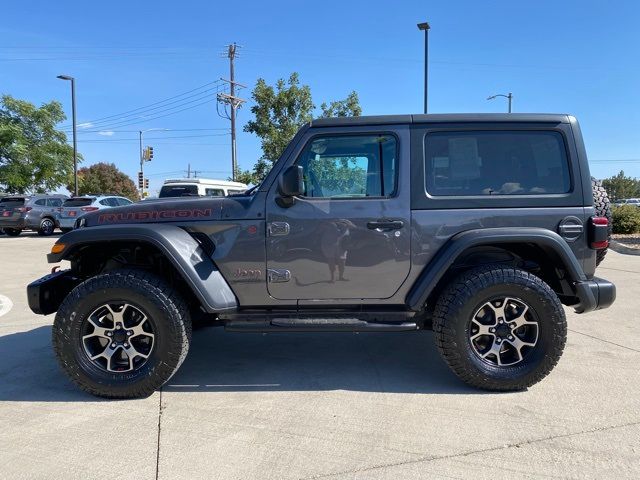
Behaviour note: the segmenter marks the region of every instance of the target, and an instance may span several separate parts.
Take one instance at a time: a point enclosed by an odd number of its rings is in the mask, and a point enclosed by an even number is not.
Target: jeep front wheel
[[[134,398],[148,396],[164,384],[175,372],[186,357],[191,335],[191,322],[186,304],[174,291],[159,278],[146,272],[134,270],[116,270],[89,279],[76,287],[65,299],[57,313],[53,328],[53,346],[58,361],[71,380],[84,390],[94,395],[110,398]]]
[[[507,391],[522,390],[538,382],[551,372],[561,356],[566,340],[567,325],[563,308],[558,298],[551,288],[537,276],[521,269],[494,265],[480,267],[463,273],[449,284],[437,302],[434,313],[434,329],[437,346],[442,357],[457,376],[470,385],[488,390]]]

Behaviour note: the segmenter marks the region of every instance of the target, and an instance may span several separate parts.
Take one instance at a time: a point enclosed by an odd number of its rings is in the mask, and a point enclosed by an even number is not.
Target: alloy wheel
[[[469,340],[475,354],[482,360],[495,366],[511,366],[520,363],[537,344],[539,335],[539,324],[533,310],[521,299],[510,297],[499,297],[486,302],[476,311],[471,320],[469,331]]]
[[[120,373],[133,371],[142,367],[150,356],[155,344],[155,335],[152,321],[138,307],[122,302],[110,302],[99,307],[92,312],[84,322],[81,341],[85,354],[92,363],[102,369],[112,372]]]

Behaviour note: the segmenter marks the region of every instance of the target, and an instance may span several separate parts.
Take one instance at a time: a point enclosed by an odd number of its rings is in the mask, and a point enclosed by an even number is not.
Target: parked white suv
[[[198,178],[189,178],[185,179],[170,179],[165,181],[163,186],[160,191],[159,198],[191,196],[226,196],[241,193],[247,190],[248,186],[242,183],[222,180]]]

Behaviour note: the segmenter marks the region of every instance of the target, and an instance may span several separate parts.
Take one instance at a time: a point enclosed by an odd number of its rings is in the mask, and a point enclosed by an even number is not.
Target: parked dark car
[[[52,195],[39,194],[35,195],[11,195],[0,198],[0,227],[8,236],[17,236],[24,230],[30,230],[37,231],[39,235],[49,235],[53,234],[57,224],[58,209],[60,208],[67,197],[64,195]]]

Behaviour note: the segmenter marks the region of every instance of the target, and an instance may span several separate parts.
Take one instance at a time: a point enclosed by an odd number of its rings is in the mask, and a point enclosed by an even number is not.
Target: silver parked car
[[[59,210],[58,219],[58,225],[63,232],[72,230],[76,220],[87,212],[108,208],[127,205],[134,202],[124,197],[109,195],[87,195],[85,196],[71,198],[65,201]]]
[[[53,234],[56,226],[56,221],[58,210],[67,198],[65,195],[57,195],[38,194],[34,195],[11,195],[0,198],[0,227],[8,236],[17,236],[24,230],[32,230],[37,231],[39,235],[49,235]]]

